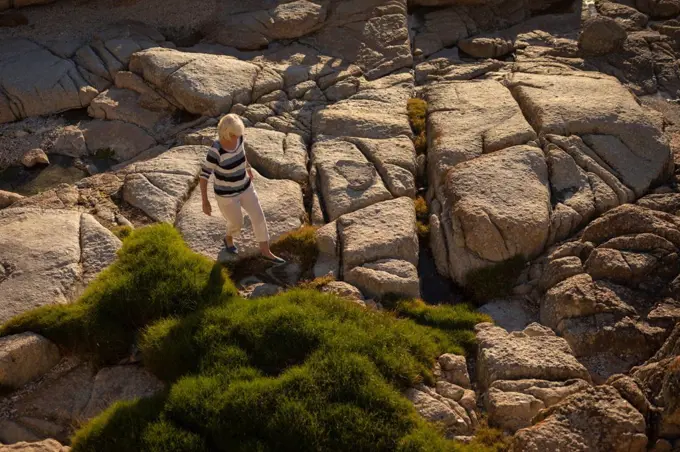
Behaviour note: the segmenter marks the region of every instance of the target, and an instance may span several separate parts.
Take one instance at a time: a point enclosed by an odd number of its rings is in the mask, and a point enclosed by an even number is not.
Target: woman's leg
[[[266,220],[256,192],[252,185],[240,196],[241,200],[241,203],[251,219],[255,236],[260,246],[260,250],[263,255],[271,258],[275,258],[270,249],[269,244],[269,235]]]
[[[228,246],[233,246],[233,237],[240,237],[240,232],[243,226],[243,215],[241,209],[241,204],[239,201],[238,197],[228,198],[216,196],[218,206],[223,216],[227,222],[227,233],[225,239]]]

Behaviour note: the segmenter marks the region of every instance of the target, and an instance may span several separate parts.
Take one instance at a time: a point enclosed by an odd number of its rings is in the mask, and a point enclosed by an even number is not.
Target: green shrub
[[[474,270],[468,273],[466,279],[466,288],[477,301],[482,302],[495,298],[499,298],[509,295],[516,282],[526,265],[526,260],[522,255],[517,255],[512,258],[500,263],[484,268]]]
[[[299,288],[303,289],[316,290],[320,290],[327,285],[337,279],[334,276],[329,274],[329,275],[318,277],[310,281],[304,281],[298,284]]]
[[[129,237],[133,230],[133,228],[129,226],[117,226],[112,229],[113,234],[117,237],[122,241]]]
[[[313,267],[318,256],[318,250],[316,242],[316,232],[318,228],[314,226],[306,225],[299,229],[286,234],[281,237],[272,244],[271,249],[275,254],[279,254],[286,259],[294,261],[300,264],[304,271],[309,270]]]
[[[427,153],[427,138],[426,134],[427,130],[427,124],[426,120],[427,116],[427,104],[424,100],[417,98],[408,99],[407,106],[407,110],[411,127],[414,134],[414,144],[418,155]]]
[[[150,424],[144,416],[140,421],[142,434],[118,436],[127,442],[121,444],[112,430],[89,427],[75,438],[73,452],[99,450],[89,446],[115,444],[122,450],[176,450],[149,447],[150,438],[178,438],[188,444],[187,450],[327,450],[424,451],[467,450],[446,439],[417,415],[413,407],[401,394],[402,390],[423,381],[433,383],[431,371],[435,358],[444,352],[462,352],[468,344],[456,342],[456,329],[467,329],[484,318],[465,309],[451,307],[430,316],[422,302],[400,302],[397,312],[416,320],[400,319],[387,313],[367,311],[332,295],[300,289],[256,301],[237,299],[184,317],[159,320],[145,329],[139,344],[145,365],[159,377],[173,384],[162,408]]]
[[[28,331],[36,332],[62,345],[79,351],[93,353],[104,362],[115,362],[127,354],[138,330],[158,319],[174,315],[181,315],[192,312],[204,306],[213,305],[237,295],[237,291],[222,268],[208,259],[193,252],[186,246],[178,232],[170,225],[162,224],[136,230],[125,240],[116,260],[111,266],[101,273],[75,304],[46,306],[23,314],[13,319],[2,327],[0,335],[5,335]]]

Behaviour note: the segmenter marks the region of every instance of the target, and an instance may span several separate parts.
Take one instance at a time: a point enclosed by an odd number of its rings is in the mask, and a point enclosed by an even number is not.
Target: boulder
[[[100,93],[97,97],[93,99],[88,108],[88,113],[91,117],[102,120],[109,120],[123,122],[138,126],[151,135],[161,137],[165,131],[169,128],[172,122],[171,111],[167,110],[154,111],[143,107],[140,102],[141,96],[134,91],[113,87]]]
[[[200,189],[196,188],[182,208],[177,217],[175,224],[187,243],[192,249],[213,259],[226,260],[231,259],[224,248],[223,239],[226,233],[227,227],[226,220],[222,217],[213,193],[212,177],[208,187],[208,195],[212,208],[212,216],[208,217],[202,212],[202,201]],[[287,180],[268,179],[258,173],[254,169],[254,185],[267,221],[270,238],[273,241],[284,234],[300,228],[304,223],[305,212],[301,186],[295,182]],[[253,256],[259,254],[259,245],[256,240],[252,228],[249,216],[244,212],[244,226],[237,242],[239,249],[239,256],[244,257]]]
[[[130,61],[130,70],[143,77],[145,81],[172,98],[174,103],[190,113],[208,116],[216,116],[228,112],[234,104],[241,103],[246,105],[252,102],[252,91],[259,69],[256,65],[226,56],[183,52],[171,49],[153,48],[133,54]]]
[[[440,377],[450,383],[470,390],[471,386],[470,378],[468,372],[466,360],[464,356],[452,354],[444,354],[438,358],[437,363],[439,366]]]
[[[465,284],[467,274],[472,270],[507,260],[518,255],[530,258],[538,255],[546,245],[550,226],[550,193],[548,187],[548,172],[543,154],[540,149],[527,146],[517,146],[493,153],[458,165],[449,171],[446,180],[446,198],[450,201],[444,208],[450,219],[453,236],[452,240],[448,240],[449,266],[452,279]]]
[[[411,388],[406,391],[405,395],[414,405],[419,414],[428,421],[440,424],[445,428],[448,434],[453,435],[471,434],[472,427],[472,423],[469,417],[465,411],[459,404],[452,400],[439,395],[434,391],[426,387]]]
[[[39,165],[49,165],[50,162],[48,157],[42,149],[37,148],[28,151],[22,158],[22,163],[25,167],[30,168]]]
[[[9,388],[18,388],[31,381],[43,375],[59,362],[60,356],[58,348],[51,342],[43,337],[33,333],[29,332],[0,338],[0,387]]]
[[[327,293],[331,293],[359,304],[364,306],[364,297],[360,290],[354,286],[346,282],[340,281],[332,281],[322,287],[321,291]]]
[[[570,396],[559,403],[541,412],[534,420],[534,425],[516,432],[511,450],[533,452],[550,450],[559,451],[646,451],[647,442],[645,418],[610,386],[601,386],[586,389]]]
[[[615,52],[621,49],[627,36],[626,31],[623,26],[613,19],[609,17],[599,15],[595,15],[585,20],[582,26],[581,33],[579,37],[579,47],[586,53],[592,55],[601,55]]]
[[[4,322],[21,313],[40,306],[56,303],[68,303],[79,293],[80,287],[100,270],[115,260],[117,250],[122,243],[88,214],[65,210],[44,210],[14,207],[0,210],[0,260],[3,270],[0,274],[0,322]]]
[[[566,341],[556,336],[554,332],[548,328],[535,323],[530,325],[521,332],[508,333],[503,329],[488,323],[476,325],[478,345],[479,343],[477,367],[478,379],[482,388],[487,389],[494,381],[503,380],[536,379],[554,381],[565,381],[571,379],[581,379],[590,382],[590,377],[586,368],[577,361]]]

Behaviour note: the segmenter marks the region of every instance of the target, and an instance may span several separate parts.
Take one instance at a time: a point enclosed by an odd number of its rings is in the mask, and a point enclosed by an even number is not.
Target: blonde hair
[[[245,127],[242,121],[238,115],[234,114],[227,114],[219,121],[217,129],[218,131],[218,136],[220,140],[224,140],[229,139],[230,135],[235,135],[233,136],[239,137],[244,134]]]

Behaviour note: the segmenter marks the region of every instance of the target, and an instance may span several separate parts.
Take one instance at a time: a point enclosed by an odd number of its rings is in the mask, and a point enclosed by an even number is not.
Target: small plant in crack
[[[427,124],[426,120],[427,114],[427,104],[423,99],[413,98],[408,100],[407,105],[407,109],[409,120],[414,136],[414,145],[418,155],[425,154],[427,150],[427,138],[426,134],[427,130]]]

